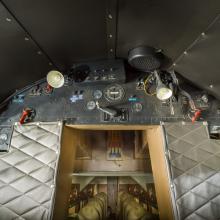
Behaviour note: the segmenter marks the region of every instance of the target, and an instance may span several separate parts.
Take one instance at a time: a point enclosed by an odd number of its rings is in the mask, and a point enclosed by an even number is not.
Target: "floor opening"
[[[69,199],[68,213],[69,219],[107,219],[111,220],[124,219],[158,219],[158,209],[149,153],[146,130],[99,130],[77,129],[76,137],[74,144],[75,148],[74,165],[72,176],[72,181]]]

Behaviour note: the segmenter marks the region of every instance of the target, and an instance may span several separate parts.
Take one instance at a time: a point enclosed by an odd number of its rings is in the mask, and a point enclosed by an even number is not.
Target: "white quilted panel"
[[[180,123],[170,123],[165,125],[165,130],[167,138],[167,145],[170,157],[169,158],[169,162],[171,174],[172,187],[173,191],[175,206],[177,209],[177,217],[181,220],[220,220],[220,145],[220,141],[210,139],[209,137],[207,125],[200,123],[193,124],[189,123],[184,124]]]
[[[62,123],[58,122],[53,123],[34,123],[23,125],[15,124],[9,153],[0,156],[0,220],[46,220],[51,219],[52,215],[53,203],[55,191],[56,172],[57,170],[60,151],[60,146],[62,127]]]

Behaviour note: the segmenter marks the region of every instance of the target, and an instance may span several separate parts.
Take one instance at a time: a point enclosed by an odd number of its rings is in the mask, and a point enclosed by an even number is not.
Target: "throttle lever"
[[[112,117],[114,117],[118,114],[116,110],[105,107],[100,107],[99,103],[97,102],[99,101],[96,101],[96,105],[97,109],[111,116]]]

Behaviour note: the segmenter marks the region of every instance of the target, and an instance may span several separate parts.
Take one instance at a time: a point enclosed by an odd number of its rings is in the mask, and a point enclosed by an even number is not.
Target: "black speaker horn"
[[[128,61],[131,66],[140,71],[147,72],[151,72],[160,68],[161,64],[161,60],[160,55],[161,57],[161,52],[152,47],[146,46],[140,46],[130,50],[128,56]]]

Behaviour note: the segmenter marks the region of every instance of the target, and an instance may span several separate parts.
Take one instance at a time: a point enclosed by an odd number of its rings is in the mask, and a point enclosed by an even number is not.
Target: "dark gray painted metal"
[[[117,57],[126,57],[129,49],[141,45],[148,45],[163,49],[164,53],[173,60],[179,57],[197,38],[211,24],[218,14],[220,10],[220,2],[216,0],[211,3],[207,1],[191,0],[193,1],[182,1],[170,0],[166,1],[156,0],[139,0],[135,1],[131,0],[120,0],[119,3],[118,28],[118,34]],[[218,58],[220,46],[219,40],[220,34],[219,22],[218,21],[212,31],[208,35],[204,41],[196,45],[194,52],[190,50],[190,55],[185,57],[179,61],[177,69],[179,73],[202,88],[206,89],[219,98],[220,98],[220,77],[218,72],[220,68]],[[214,85],[213,89],[209,88],[210,83]]]
[[[0,6],[0,68],[0,101],[16,89],[19,89],[41,78],[48,70],[52,68],[49,64],[50,61],[48,59],[44,54],[39,54],[39,49],[36,45],[31,39],[25,41],[25,37],[29,37],[26,32],[22,29],[1,3]]]
[[[92,0],[94,1],[80,0],[75,1],[65,0],[61,1],[57,0],[42,0],[34,1],[24,0],[20,1],[8,0],[4,0],[4,2],[17,18],[34,37],[39,44],[48,54],[51,58],[61,70],[64,70],[74,62],[87,60],[90,59],[97,59],[106,58],[107,54],[106,27],[106,0]]]
[[[205,29],[203,33],[199,35],[195,42],[191,45],[186,50],[175,62],[175,66],[172,67],[182,74],[186,78],[213,94],[220,99],[220,58],[219,60],[220,52],[220,14],[216,18],[207,29]]]
[[[180,56],[187,47],[204,31],[217,15],[220,10],[220,1],[214,0],[210,3],[209,1],[190,0],[184,1],[169,0],[165,1],[161,0],[118,0],[118,6],[116,0],[95,0],[91,1],[81,0],[65,0],[61,1],[55,0],[40,0],[36,1],[20,0],[3,0],[3,2],[48,56],[61,70],[65,70],[74,62],[107,58],[109,55],[109,45],[108,36],[109,28],[112,30],[116,28],[117,32],[117,36],[113,35],[113,45],[115,40],[117,41],[116,48],[116,57],[127,58],[127,54],[130,49],[140,45],[148,45],[163,49],[165,54],[169,57],[174,60]],[[35,56],[33,48],[38,49],[35,44],[31,45],[31,41],[27,42],[23,41],[25,33],[20,26],[12,24],[10,27],[4,19],[6,12],[1,12],[0,29],[1,33],[0,40],[0,57],[4,57],[4,62],[0,61],[2,73],[1,74],[1,95],[5,96],[13,90],[28,84],[44,76],[47,71],[47,62],[43,56]],[[204,62],[200,70],[201,62],[197,62],[191,69],[191,61],[190,57],[183,64],[184,68],[180,69],[180,73],[187,78],[192,75],[192,79],[198,85],[207,89],[202,83],[206,80],[207,71],[213,63]],[[205,58],[212,57],[217,45],[209,47],[209,41],[207,41],[207,46],[208,50],[203,50],[203,46],[197,50],[198,54]],[[217,76],[215,73],[219,66],[214,64],[215,71],[211,71],[209,75],[210,81],[216,81]],[[108,7],[112,9],[118,8],[118,13],[111,11],[113,18],[113,23],[108,18]],[[213,88],[214,94],[218,96],[218,89]],[[8,82],[14,75],[16,77],[12,82]],[[22,57],[21,55],[18,51],[22,51]],[[20,73],[15,74],[19,69]],[[118,21],[116,26],[114,21]],[[198,75],[201,80],[197,80]]]
[[[118,6],[118,0],[106,0],[106,22],[107,34],[106,32],[107,38],[107,48],[108,58],[113,59],[111,58],[115,58],[116,53],[116,49],[117,31],[117,26]]]
[[[160,121],[169,122],[173,122],[187,120],[188,122],[188,118],[185,118],[182,112],[181,100],[177,102],[173,103],[175,115],[171,115],[169,104],[163,104],[157,99],[151,96],[147,96],[143,90],[136,90],[137,82],[134,81],[121,84],[125,92],[124,98],[118,103],[109,102],[105,97],[103,90],[104,91],[107,85],[102,84],[98,85],[96,84],[85,85],[74,83],[56,90],[50,95],[43,94],[39,96],[31,96],[30,94],[31,90],[24,93],[25,97],[23,103],[12,102],[4,112],[0,116],[0,124],[12,124],[18,121],[25,106],[26,107],[33,107],[36,111],[35,121],[60,121],[65,120],[69,123],[74,124],[136,124],[148,125],[153,124],[160,124]],[[116,117],[108,121],[104,120],[103,113],[97,109],[92,110],[88,110],[87,105],[88,101],[95,101],[94,96],[94,90],[102,90],[103,95],[99,100],[100,107],[105,107],[119,111],[122,109],[126,109],[128,113],[128,120],[120,120]],[[210,125],[220,125],[220,116],[217,112],[217,110],[220,105],[216,100],[210,100],[209,104],[210,108],[202,113],[202,120],[206,120],[210,122]],[[142,111],[138,112],[133,110],[135,102],[128,101],[132,97],[136,97],[138,102],[142,104]],[[78,94],[81,90],[84,98],[74,102],[72,100],[73,95]],[[46,83],[42,83],[39,88],[44,88]]]
[[[217,15],[220,9],[220,1],[214,0],[210,3],[209,1],[189,0],[185,1],[169,0],[165,1],[161,0],[119,0],[118,31],[118,36],[117,57],[127,57],[128,50],[139,45],[148,45],[163,49],[165,54],[174,59],[178,57],[197,37],[200,33],[204,31]]]
[[[154,97],[149,97],[145,95],[144,91],[141,90],[135,91],[136,82],[129,82],[131,83],[121,84],[125,91],[125,96],[121,102],[116,104],[108,102],[104,96],[99,100],[100,107],[106,107],[118,110],[118,111],[123,108],[128,110],[129,117],[129,121],[108,122],[103,121],[103,115],[99,110],[95,109],[91,111],[87,109],[87,102],[94,100],[93,94],[96,89],[103,91],[106,87],[106,85],[79,85],[75,84],[71,86],[65,86],[59,89],[55,89],[51,95],[43,95],[35,97],[29,96],[30,91],[27,92],[24,103],[11,103],[6,111],[0,115],[0,123],[9,123],[18,121],[24,107],[30,106],[36,110],[36,121],[51,121],[66,120],[70,123],[83,124],[123,124],[159,124],[161,120],[164,121],[170,121],[185,120],[181,112],[181,107],[179,103],[175,103],[175,115],[171,116],[169,106],[163,106],[161,102]],[[128,98],[133,96],[135,95],[143,106],[143,111],[137,113],[133,111],[132,107],[134,103],[128,101]],[[79,100],[73,104],[70,99],[74,95],[76,91],[83,91],[83,100]],[[45,83],[40,86],[44,87]]]

